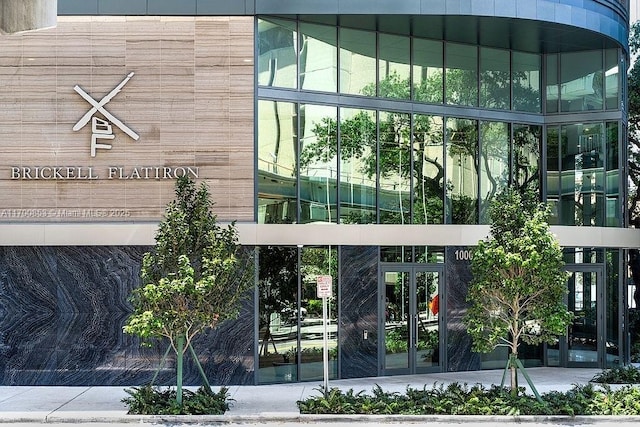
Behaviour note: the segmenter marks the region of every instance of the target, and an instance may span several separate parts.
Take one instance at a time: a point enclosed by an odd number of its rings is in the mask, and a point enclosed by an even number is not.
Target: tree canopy
[[[549,207],[537,201],[533,193],[521,194],[513,189],[507,189],[497,195],[490,207],[491,230],[489,238],[480,241],[472,251],[471,267],[473,277],[466,297],[470,305],[464,320],[473,341],[473,351],[487,353],[500,346],[507,346],[516,359],[521,341],[530,344],[554,343],[558,336],[565,334],[572,315],[567,309],[564,298],[567,293],[568,273],[563,270],[564,263],[561,249],[556,239],[550,232],[548,223]],[[512,389],[516,388],[515,370],[512,370]]]
[[[253,257],[241,250],[234,222],[224,227],[219,224],[211,209],[213,205],[205,182],[198,187],[190,178],[178,178],[176,185],[176,199],[168,204],[164,218],[157,231],[155,247],[144,255],[141,272],[142,286],[133,290],[131,297],[133,311],[124,327],[126,333],[138,335],[145,343],[154,338],[167,338],[178,359],[177,370],[178,396],[181,403],[182,365],[183,354],[191,347],[192,339],[207,328],[215,328],[220,322],[238,317],[242,300],[249,295],[248,290],[254,286],[252,265]]]

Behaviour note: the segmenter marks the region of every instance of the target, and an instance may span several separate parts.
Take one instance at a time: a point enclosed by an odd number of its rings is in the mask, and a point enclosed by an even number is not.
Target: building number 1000
[[[455,257],[456,261],[463,261],[461,260],[467,261],[472,259],[472,255],[470,250],[468,249],[464,249],[466,250],[456,250],[455,253]]]

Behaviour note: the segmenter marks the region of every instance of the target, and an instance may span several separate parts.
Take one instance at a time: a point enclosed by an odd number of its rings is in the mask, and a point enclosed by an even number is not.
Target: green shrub
[[[635,384],[640,383],[640,370],[632,365],[625,366],[619,366],[609,369],[607,369],[593,377],[591,381],[596,383],[617,384]]]
[[[164,390],[158,387],[148,385],[140,387],[133,387],[124,391],[131,396],[121,399],[128,407],[128,414],[145,415],[222,415],[229,409],[230,401],[227,388],[223,387],[216,393],[205,387],[201,387],[195,392],[188,390],[184,390],[182,406],[177,403],[175,389],[168,388]]]
[[[302,414],[392,414],[415,415],[545,415],[640,415],[640,388],[628,386],[613,392],[607,385],[597,389],[593,384],[577,385],[567,392],[550,392],[542,395],[542,403],[521,389],[517,396],[512,395],[509,388],[494,386],[488,389],[478,383],[472,387],[455,383],[446,386],[434,384],[430,389],[426,385],[421,389],[408,387],[405,394],[385,392],[376,384],[371,395],[366,394],[362,391],[355,393],[352,388],[346,392],[333,388],[317,397],[312,397],[296,402]]]

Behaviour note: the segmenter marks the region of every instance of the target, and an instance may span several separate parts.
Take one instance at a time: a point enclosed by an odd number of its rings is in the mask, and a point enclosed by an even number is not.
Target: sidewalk
[[[0,386],[0,423],[129,423],[133,422],[142,423],[172,422],[187,423],[207,422],[214,423],[231,423],[306,422],[339,420],[363,421],[368,416],[326,416],[300,415],[296,404],[297,400],[318,394],[322,382],[310,382],[257,386],[229,386],[230,397],[234,400],[230,409],[224,416],[152,416],[126,415],[127,408],[120,400],[128,396],[123,387],[66,387],[44,386]],[[416,388],[431,387],[435,382],[444,385],[456,382],[471,385],[479,383],[486,385],[501,384],[502,370],[479,371],[442,373],[418,375],[351,379],[330,381],[329,386],[345,390],[363,391],[370,394],[374,385],[378,384],[386,391],[404,392],[409,385]],[[564,391],[571,389],[574,385],[587,383],[601,369],[565,368],[528,368],[526,369],[540,394],[553,390]],[[407,417],[376,417],[374,422],[407,422]],[[636,423],[640,423],[640,417],[626,417]],[[520,385],[528,387],[524,378],[520,376]],[[625,417],[615,417],[617,425]],[[434,421],[434,417],[430,415],[429,420]],[[414,415],[411,420],[417,419]]]

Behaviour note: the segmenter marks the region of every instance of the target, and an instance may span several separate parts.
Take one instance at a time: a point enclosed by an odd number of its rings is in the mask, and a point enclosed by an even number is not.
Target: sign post
[[[329,275],[321,275],[317,277],[317,297],[322,299],[323,323],[323,366],[324,388],[325,397],[328,393],[329,363],[328,356],[328,300],[332,295],[332,277]]]

